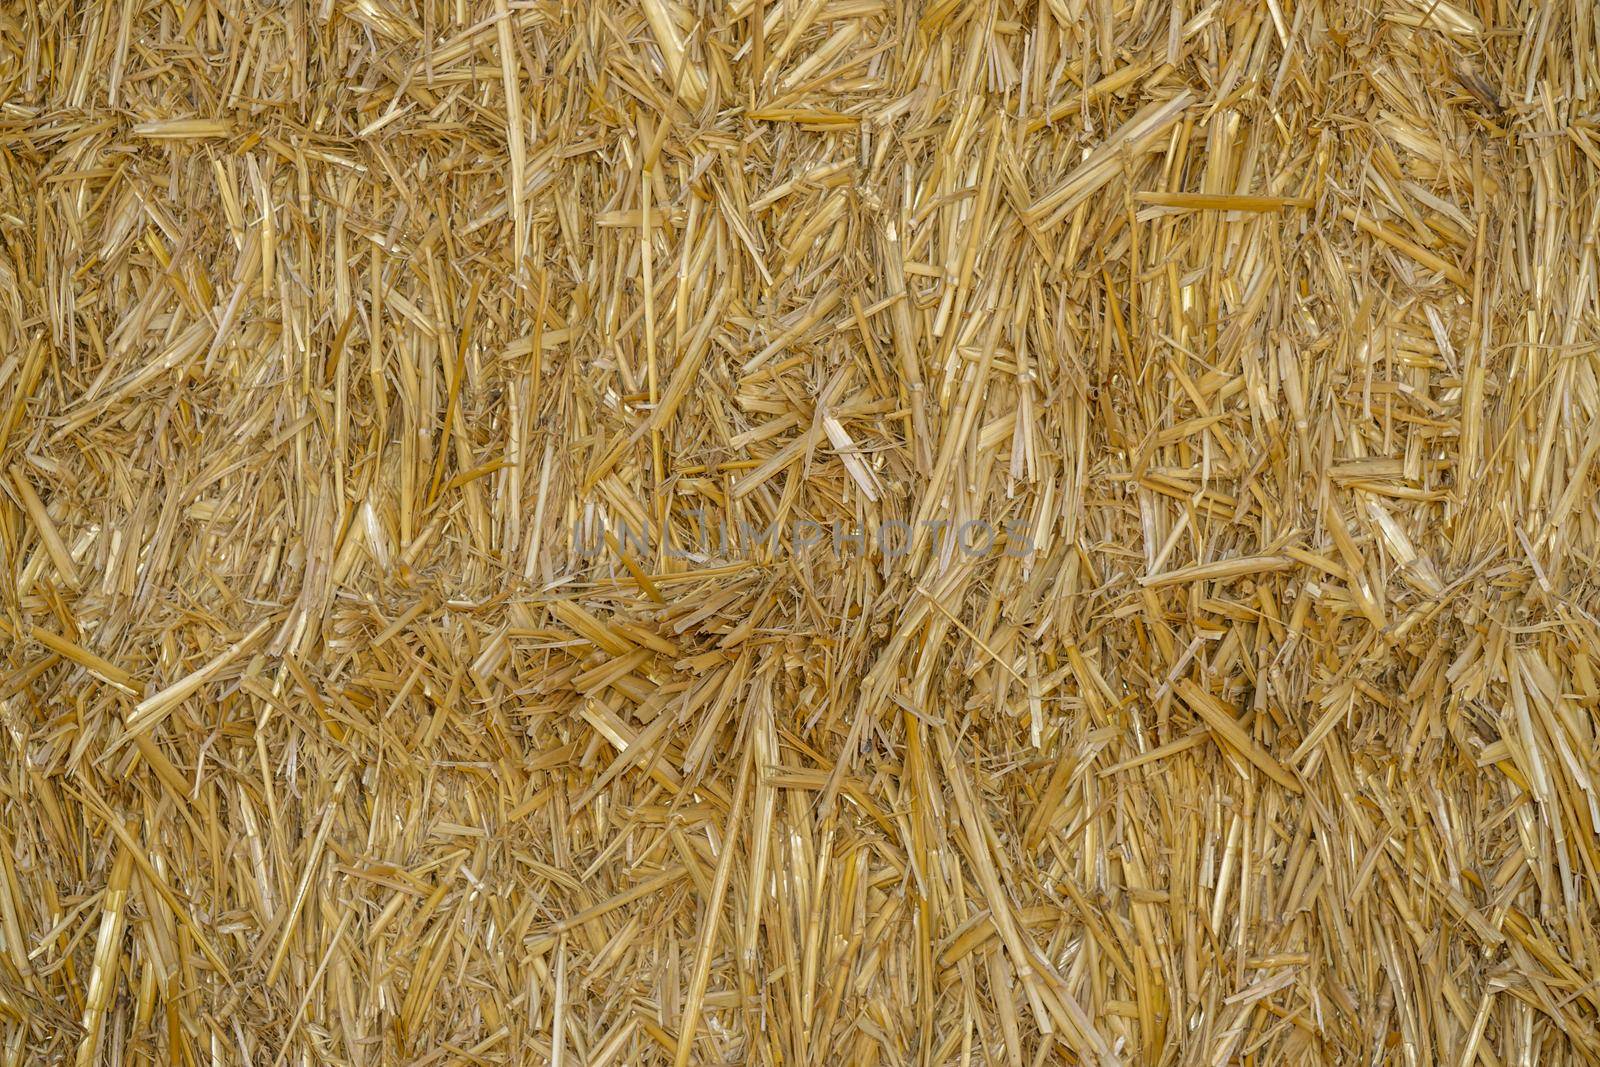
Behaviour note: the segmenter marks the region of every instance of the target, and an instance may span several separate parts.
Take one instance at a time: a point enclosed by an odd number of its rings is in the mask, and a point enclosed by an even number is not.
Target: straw
[[[1600,19],[1592,1],[1286,0],[410,0],[16,0],[0,10],[0,1064],[1019,1067],[1322,1064],[1495,1067],[1600,1063],[1600,305]]]

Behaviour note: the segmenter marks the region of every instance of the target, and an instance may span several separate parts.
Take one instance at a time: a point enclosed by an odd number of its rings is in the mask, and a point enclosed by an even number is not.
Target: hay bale
[[[1277,1064],[1576,1064],[1600,1060],[1596,702],[1600,65],[1592,3],[762,0],[22,1],[0,9],[0,1022],[6,1064]]]

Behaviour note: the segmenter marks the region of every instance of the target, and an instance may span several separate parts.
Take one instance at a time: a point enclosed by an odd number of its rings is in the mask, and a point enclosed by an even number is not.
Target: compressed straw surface
[[[0,1062],[6,1065],[884,1065],[1555,1065],[1600,1063],[1597,534],[1600,438],[1600,12],[1584,0],[7,0],[0,9]]]

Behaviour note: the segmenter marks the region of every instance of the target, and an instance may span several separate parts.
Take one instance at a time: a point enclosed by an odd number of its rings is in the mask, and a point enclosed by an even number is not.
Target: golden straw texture
[[[1600,261],[1600,10],[1583,0],[4,0],[0,30],[0,1064],[1022,1067],[1322,1064],[1493,1067],[1600,1063],[1600,596]]]

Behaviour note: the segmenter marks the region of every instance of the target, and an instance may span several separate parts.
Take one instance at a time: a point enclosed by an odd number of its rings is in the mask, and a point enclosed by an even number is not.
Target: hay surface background
[[[1595,618],[1600,52],[1587,0],[1178,1],[631,0],[11,1],[0,7],[0,1033],[7,1064],[1476,1064],[1597,1062],[1597,622]],[[982,554],[961,553],[919,524],[981,520],[1010,529]],[[830,531],[820,546],[750,536],[806,520]],[[893,521],[917,525],[907,554],[873,547]],[[590,553],[573,536],[601,524],[617,535]]]

